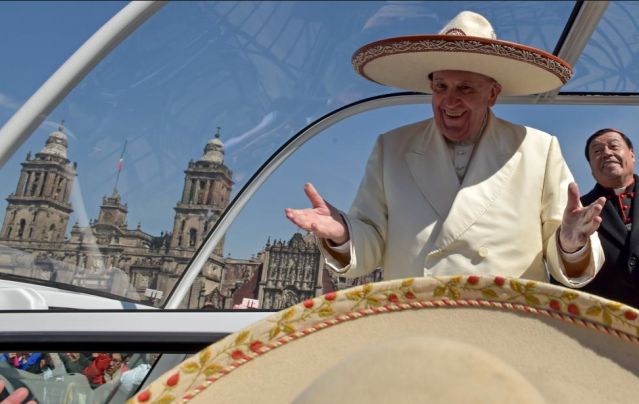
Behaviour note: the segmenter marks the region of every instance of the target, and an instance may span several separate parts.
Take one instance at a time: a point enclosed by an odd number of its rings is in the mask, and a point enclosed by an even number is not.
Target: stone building
[[[228,204],[232,185],[232,173],[224,163],[224,146],[218,134],[206,145],[202,159],[189,162],[186,172],[182,197],[175,207],[173,232],[154,236],[139,228],[129,229],[127,222],[128,207],[115,188],[110,196],[103,197],[98,216],[88,227],[81,227],[76,223],[65,238],[70,215],[73,211],[69,198],[78,167],[67,158],[68,139],[62,127],[50,134],[43,149],[33,159],[29,154],[23,163],[16,191],[7,197],[8,205],[0,234],[0,272],[19,275],[27,271],[29,277],[83,287],[155,305],[159,304],[173,287],[211,226]],[[220,284],[223,266],[223,240],[209,258],[200,277],[183,303],[183,307],[196,308],[201,306],[206,294]]]
[[[102,199],[97,219],[93,220],[85,227],[74,224],[65,238],[73,208],[69,199],[78,166],[67,158],[68,139],[62,126],[50,134],[43,149],[33,157],[29,153],[23,163],[16,190],[7,197],[8,204],[0,234],[0,272],[5,276],[22,275],[52,283],[71,285],[92,289],[96,294],[113,295],[153,305],[160,305],[172,289],[206,235],[228,204],[233,184],[231,170],[224,164],[224,145],[218,133],[206,145],[201,159],[188,162],[181,197],[176,204],[172,231],[155,236],[144,231],[139,224],[136,228],[128,228],[128,207],[117,189]],[[218,244],[180,307],[187,308],[229,309],[242,304],[242,299],[247,298],[261,308],[278,309],[325,292],[363,282],[382,279],[379,270],[366,278],[351,280],[332,277],[323,266],[320,254],[312,239],[296,232],[288,242],[267,240],[265,247],[248,260],[224,256],[224,238]]]
[[[339,289],[343,289],[359,284],[378,281],[382,279],[382,271],[379,269],[366,276],[357,278],[348,278],[340,277],[328,270],[324,264],[319,250],[312,235],[308,234],[304,236],[300,233],[295,233],[289,241],[277,240],[271,243],[269,239],[260,254],[260,264],[247,282],[238,286],[237,290],[232,290],[233,296],[233,305],[244,309],[242,302],[246,299],[258,301],[258,308],[278,310],[303,301],[307,299]]]
[[[73,210],[69,201],[71,190],[76,174],[76,167],[67,157],[68,140],[61,126],[58,131],[51,133],[43,149],[32,158],[30,152],[22,164],[22,168],[15,193],[10,194],[7,200],[9,202],[0,236],[4,239],[22,243],[30,241],[45,242],[62,242],[70,216]]]

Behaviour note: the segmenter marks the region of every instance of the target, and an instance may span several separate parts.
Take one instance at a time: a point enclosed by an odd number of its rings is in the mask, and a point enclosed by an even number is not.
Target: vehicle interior
[[[364,80],[352,69],[351,54],[367,43],[386,37],[436,32],[461,10],[474,10],[491,20],[499,39],[526,44],[549,52],[572,64],[574,77],[559,90],[530,96],[500,97],[494,111],[501,117],[554,134],[582,193],[595,185],[583,153],[586,137],[601,127],[618,127],[639,145],[635,123],[639,108],[639,3],[631,1],[495,1],[354,2],[292,1],[96,2],[0,2],[0,36],[9,62],[0,65],[5,82],[0,86],[0,195],[5,198],[0,231],[0,316],[3,320],[0,374],[9,392],[24,385],[39,403],[122,403],[190,354],[281,309],[325,293],[383,279],[383,267],[362,278],[348,279],[326,269],[312,237],[285,218],[283,208],[308,206],[302,185],[311,181],[327,200],[344,211],[351,205],[376,137],[390,129],[433,116],[428,94],[403,92]]]

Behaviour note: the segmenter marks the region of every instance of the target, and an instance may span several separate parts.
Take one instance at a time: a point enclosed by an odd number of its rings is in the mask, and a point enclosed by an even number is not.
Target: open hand
[[[3,400],[0,404],[22,404],[29,394],[29,392],[25,387],[20,387],[11,393],[8,397]],[[0,394],[4,390],[5,386],[4,381],[0,380]],[[37,401],[31,400],[25,404],[37,404]]]
[[[349,236],[348,229],[337,209],[323,199],[311,183],[304,184],[304,190],[313,208],[299,209],[286,208],[285,213],[287,218],[299,227],[307,231],[311,232],[319,238],[328,239],[336,245],[340,245],[349,240]]]
[[[562,222],[559,234],[559,241],[561,246],[564,251],[569,253],[577,251],[586,244],[589,238],[599,227],[602,221],[600,215],[606,201],[605,197],[601,197],[585,208],[582,206],[579,198],[580,193],[576,182],[571,182],[568,187],[568,201],[563,215]]]

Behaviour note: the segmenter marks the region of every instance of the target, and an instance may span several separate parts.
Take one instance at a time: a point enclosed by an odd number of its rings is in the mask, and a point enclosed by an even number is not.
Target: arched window
[[[33,182],[32,183],[30,191],[30,196],[36,196],[36,191],[39,185],[40,179],[40,173],[35,173]]]
[[[60,200],[63,200],[64,195],[63,194],[63,189],[62,184],[64,179],[63,177],[59,177],[57,185],[56,190],[54,194],[54,198],[56,198]]]
[[[26,221],[23,219],[20,220],[20,221],[18,233],[18,238],[20,238],[21,239],[23,237],[24,231],[26,225]]]
[[[53,224],[52,223],[49,227],[49,231],[48,238],[49,241],[55,241],[55,236],[56,226]]]
[[[24,185],[22,190],[21,195],[26,195],[26,194],[28,190],[29,181],[31,177],[31,173],[28,173],[27,171],[26,177],[26,181],[25,179]]]
[[[45,190],[45,185],[47,182],[48,174],[50,173],[46,172],[45,172],[42,179],[42,185],[39,190],[38,196],[42,196],[44,194]]]
[[[193,228],[189,230],[189,246],[195,246],[197,238],[197,230]]]
[[[190,204],[194,202],[195,189],[196,185],[197,185],[195,180],[191,180],[190,183],[189,194],[187,202],[188,203]]]

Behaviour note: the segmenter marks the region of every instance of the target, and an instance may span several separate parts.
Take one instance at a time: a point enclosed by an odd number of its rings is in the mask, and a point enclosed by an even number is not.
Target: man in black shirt
[[[585,153],[593,175],[597,183],[590,192],[581,197],[582,204],[586,205],[600,197],[605,196],[607,200],[601,214],[602,222],[598,231],[605,255],[605,263],[593,281],[584,287],[584,291],[639,308],[639,209],[636,202],[638,197],[636,186],[638,178],[635,174],[635,155],[631,141],[625,134],[615,129],[606,128],[597,131],[587,140]]]

